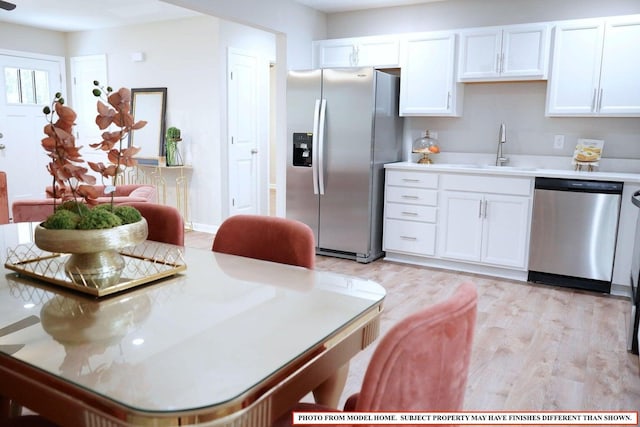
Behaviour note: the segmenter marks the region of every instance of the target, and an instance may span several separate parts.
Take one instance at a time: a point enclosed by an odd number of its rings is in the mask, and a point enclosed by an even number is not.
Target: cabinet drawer
[[[386,202],[395,202],[413,204],[433,206],[437,206],[437,190],[431,190],[415,188],[395,187],[391,187],[387,186],[386,191]]]
[[[450,190],[487,193],[496,194],[506,194],[526,196],[531,195],[533,187],[533,178],[523,177],[524,178],[471,175],[446,174],[442,176],[442,188],[445,190]]]
[[[413,222],[391,219],[385,220],[384,237],[384,250],[389,251],[407,252],[422,255],[426,255],[431,256],[435,255],[435,244],[436,228],[435,224]]]
[[[438,174],[434,173],[419,172],[413,171],[406,171],[388,170],[386,174],[386,185],[424,188],[431,188],[436,189],[438,186]]]
[[[425,222],[435,223],[437,215],[437,208],[430,206],[413,205],[403,204],[387,203],[385,207],[386,218],[420,221]]]

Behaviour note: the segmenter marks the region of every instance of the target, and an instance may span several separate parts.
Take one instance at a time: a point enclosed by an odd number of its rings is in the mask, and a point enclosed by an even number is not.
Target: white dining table
[[[0,419],[9,415],[10,403],[26,406],[62,426],[166,426],[191,425],[265,427],[377,338],[385,291],[378,283],[361,278],[190,248],[178,248],[188,268],[172,276],[100,298],[76,292],[6,269],[0,280]],[[21,244],[28,244],[32,234],[26,223],[0,226],[0,244],[4,251]]]

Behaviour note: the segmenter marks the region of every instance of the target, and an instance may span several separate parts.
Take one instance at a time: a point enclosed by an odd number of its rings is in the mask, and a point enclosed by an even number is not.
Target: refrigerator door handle
[[[320,107],[319,124],[319,147],[317,160],[318,162],[318,168],[317,170],[319,191],[320,195],[324,195],[325,190],[324,181],[324,147],[325,143],[324,136],[325,132],[326,104],[326,99],[322,99]]]
[[[314,110],[313,135],[312,160],[312,176],[314,192],[315,195],[319,194],[318,181],[318,150],[320,145],[319,124],[320,107],[321,101],[316,98]]]

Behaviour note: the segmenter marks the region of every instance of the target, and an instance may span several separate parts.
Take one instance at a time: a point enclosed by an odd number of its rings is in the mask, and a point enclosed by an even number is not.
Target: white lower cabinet
[[[421,255],[433,256],[435,253],[435,243],[436,229],[435,224],[416,222],[410,222],[402,220],[385,219],[385,250],[403,252]]]
[[[527,270],[528,251],[534,177],[439,172],[420,170],[386,169],[385,193],[384,248],[389,259],[446,268],[458,268],[465,271],[487,272],[512,276],[508,272],[522,272]]]
[[[437,209],[438,195],[437,191],[438,183],[438,175],[411,171],[386,171],[384,238],[384,250],[425,256],[435,256]]]
[[[530,210],[530,201],[529,197],[450,191],[443,191],[441,200],[442,218],[439,237],[440,246],[439,255],[444,258],[518,268],[526,268],[528,233]]]

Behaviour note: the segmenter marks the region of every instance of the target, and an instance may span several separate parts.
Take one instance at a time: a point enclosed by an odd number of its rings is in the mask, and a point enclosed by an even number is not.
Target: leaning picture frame
[[[136,131],[129,134],[129,146],[135,146],[141,148],[136,158],[142,163],[156,162],[157,165],[159,161],[165,154],[164,138],[166,123],[166,111],[167,87],[160,87],[156,88],[131,88],[132,115],[136,121],[138,117],[148,122],[146,126]]]

